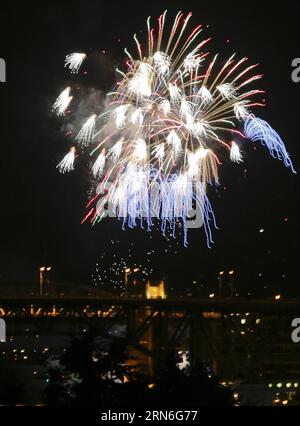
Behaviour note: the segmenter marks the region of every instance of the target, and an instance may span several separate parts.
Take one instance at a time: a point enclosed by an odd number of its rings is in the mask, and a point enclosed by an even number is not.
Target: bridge
[[[33,333],[60,334],[74,334],[87,330],[112,337],[111,330],[122,327],[129,345],[134,352],[143,358],[151,371],[163,365],[170,349],[188,350],[192,367],[197,365],[204,360],[210,364],[214,372],[222,375],[233,376],[241,370],[264,375],[268,378],[282,374],[291,377],[300,377],[300,347],[291,341],[291,321],[300,315],[300,301],[296,300],[209,299],[180,298],[155,299],[95,296],[88,297],[0,297],[0,317],[6,321],[8,333],[19,334],[31,329]]]
[[[151,299],[116,297],[106,297],[94,295],[96,296],[72,297],[48,297],[26,296],[14,297],[0,296],[0,317],[41,317],[45,316],[56,317],[91,317],[112,316],[116,309],[134,310],[140,308],[151,308],[161,312],[169,312],[173,311],[182,312],[218,312],[223,314],[230,313],[242,313],[246,312],[266,314],[288,314],[292,313],[300,315],[300,300],[260,300],[228,298],[224,299],[204,299],[186,298],[180,297],[164,299]]]

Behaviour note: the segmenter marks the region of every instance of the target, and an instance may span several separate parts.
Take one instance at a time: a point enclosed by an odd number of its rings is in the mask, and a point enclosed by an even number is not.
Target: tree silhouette
[[[48,370],[49,383],[45,393],[45,402],[49,405],[73,405],[123,407],[173,407],[228,406],[233,405],[233,398],[232,391],[219,385],[217,378],[209,376],[203,365],[194,366],[191,371],[181,371],[177,366],[177,361],[174,350],[170,349],[167,355],[165,363],[156,372],[155,377],[148,377],[139,373],[137,368],[130,367],[128,351],[128,343],[125,339],[117,338],[110,341],[93,337],[88,333],[80,337],[73,338],[70,346],[59,360],[50,360]]]
[[[129,357],[127,351],[127,343],[125,339],[115,338],[109,341],[97,338],[87,332],[81,337],[73,337],[70,347],[63,354],[58,360],[50,359],[48,365],[48,379],[49,383],[45,392],[45,402],[49,405],[89,405],[91,406],[118,403],[127,398],[129,387],[130,389],[129,393],[133,394],[136,387],[139,393],[147,387],[142,378],[133,368],[128,365]]]
[[[158,407],[184,407],[215,406],[232,406],[234,402],[233,394],[231,390],[219,384],[217,377],[209,375],[203,364],[194,365],[192,369],[188,368],[184,370],[180,370],[177,366],[178,358],[176,351],[170,348],[166,357],[166,363],[161,369],[156,372],[155,385],[152,396],[152,404]]]

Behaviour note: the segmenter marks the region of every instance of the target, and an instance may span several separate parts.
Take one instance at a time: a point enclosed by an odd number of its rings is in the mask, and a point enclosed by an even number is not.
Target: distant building
[[[167,296],[166,291],[166,287],[165,283],[162,279],[161,281],[147,281],[145,291],[146,299],[166,299]]]
[[[125,291],[126,297],[130,298],[147,299],[165,299],[167,296],[166,288],[166,284],[164,280],[148,280],[146,283],[142,281],[138,274],[138,270],[134,271],[134,270],[127,273],[125,281]]]

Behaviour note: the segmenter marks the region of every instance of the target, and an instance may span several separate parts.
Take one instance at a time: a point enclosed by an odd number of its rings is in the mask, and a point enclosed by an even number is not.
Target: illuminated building
[[[146,299],[165,299],[167,296],[166,292],[165,283],[162,279],[161,281],[148,281],[146,284],[145,292],[146,296]]]

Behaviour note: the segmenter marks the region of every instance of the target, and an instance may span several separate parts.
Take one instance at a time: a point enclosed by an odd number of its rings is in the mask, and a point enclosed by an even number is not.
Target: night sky
[[[269,122],[281,135],[293,160],[295,169],[300,171],[299,120],[300,85],[291,81],[291,61],[300,55],[299,30],[299,1],[285,1],[280,4],[267,1],[236,2],[202,1],[117,2],[85,0],[68,2],[16,3],[12,6],[1,6],[1,56],[7,61],[7,84],[0,84],[1,110],[1,212],[0,283],[33,281],[37,279],[38,266],[46,263],[53,266],[55,280],[60,281],[90,284],[95,265],[103,253],[116,258],[127,255],[130,247],[134,254],[131,262],[145,263],[149,257],[148,252],[154,250],[150,262],[157,275],[166,276],[172,285],[185,289],[190,288],[193,279],[208,284],[214,283],[217,271],[235,269],[239,287],[251,288],[266,284],[289,295],[300,294],[299,266],[299,175],[295,175],[279,161],[272,158],[266,149],[258,145],[255,151],[250,142],[243,146],[245,162],[239,165],[224,162],[220,170],[220,187],[209,189],[209,195],[220,229],[214,231],[214,245],[208,250],[203,230],[194,230],[189,233],[189,247],[184,249],[180,236],[177,243],[166,241],[159,231],[150,233],[138,229],[123,231],[116,220],[106,220],[92,228],[87,224],[79,225],[85,213],[89,180],[85,165],[80,163],[74,172],[64,176],[58,173],[56,165],[70,146],[62,120],[57,118],[51,111],[51,106],[59,93],[69,84],[80,86],[84,94],[96,89],[99,95],[104,94],[114,83],[116,66],[122,66],[124,59],[123,47],[134,51],[132,35],[142,29],[145,36],[146,20],[150,14],[154,19],[167,8],[170,21],[179,10],[193,13],[192,24],[207,26],[204,37],[213,37],[208,50],[221,52],[225,59],[234,52],[249,57],[251,63],[260,63],[259,71],[265,76],[258,86],[266,90],[267,108],[257,110],[257,115]],[[64,66],[64,56],[75,51],[84,51],[90,55],[78,76],[72,76]]]

